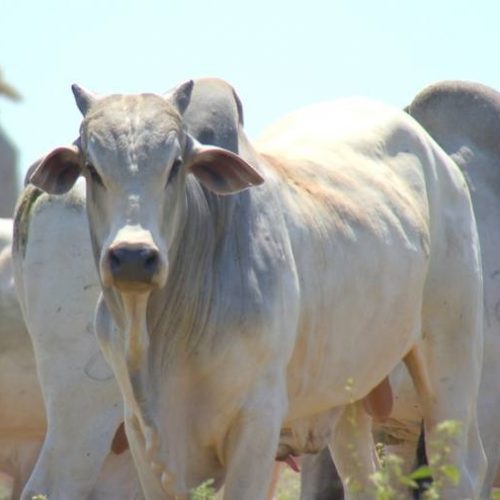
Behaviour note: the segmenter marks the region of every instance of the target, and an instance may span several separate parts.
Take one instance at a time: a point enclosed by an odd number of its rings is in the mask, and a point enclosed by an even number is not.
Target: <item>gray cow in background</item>
[[[19,189],[18,184],[17,161],[17,151],[13,143],[12,143],[3,129],[0,125],[0,218],[8,218],[12,217],[13,212]],[[16,101],[20,100],[21,96],[14,88],[3,80],[0,71],[0,95]]]
[[[19,189],[18,188],[17,161],[17,150],[0,125],[0,218],[8,218],[12,216]]]

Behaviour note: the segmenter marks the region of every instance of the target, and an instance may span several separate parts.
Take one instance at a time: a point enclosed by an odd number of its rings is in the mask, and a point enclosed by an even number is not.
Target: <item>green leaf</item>
[[[402,476],[400,479],[400,481],[403,485],[413,489],[417,489],[418,487],[418,485],[414,480],[407,476]]]
[[[491,496],[491,500],[500,500],[500,490],[497,490],[493,491]]]
[[[450,465],[444,465],[440,467],[442,471],[451,482],[454,485],[458,485],[458,484],[460,480],[460,473],[456,466]]]
[[[213,500],[215,497],[215,492],[212,486],[214,482],[213,478],[201,483],[198,487],[191,491],[191,500]]]
[[[408,477],[413,480],[417,480],[421,479],[432,478],[432,468],[427,465],[423,465],[411,473]]]

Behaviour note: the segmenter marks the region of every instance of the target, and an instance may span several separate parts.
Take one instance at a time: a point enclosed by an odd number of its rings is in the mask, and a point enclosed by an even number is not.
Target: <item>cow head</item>
[[[30,182],[48,192],[56,194],[67,192],[81,173],[85,176],[87,184],[87,206],[95,254],[103,287],[122,293],[147,293],[166,284],[169,265],[169,250],[175,238],[186,200],[186,184],[188,175],[192,175],[208,190],[221,195],[235,193],[264,181],[258,172],[237,154],[214,146],[201,145],[187,133],[183,124],[182,115],[189,103],[194,82],[187,81],[165,97],[153,94],[97,96],[74,84],[73,89],[77,105],[84,117],[81,127],[79,139],[74,146],[58,148],[47,155],[31,175]]]

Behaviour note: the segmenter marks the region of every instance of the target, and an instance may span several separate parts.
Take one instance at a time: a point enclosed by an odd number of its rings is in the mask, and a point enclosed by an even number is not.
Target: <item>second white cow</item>
[[[500,245],[500,199],[497,192],[500,182],[500,93],[481,84],[461,81],[444,81],[429,86],[417,95],[406,111],[419,121],[462,170],[469,186],[476,216],[481,246],[484,282],[484,360],[478,402],[478,416],[479,428],[488,461],[488,467],[480,497],[489,498],[493,484],[500,487],[500,367],[498,360],[500,353]],[[377,438],[387,443],[391,451],[405,459],[407,469],[414,464],[416,447],[421,428],[422,410],[411,380],[405,367],[400,364],[390,376],[395,398],[393,410],[389,419],[384,422],[375,422],[374,428]],[[320,456],[303,458],[301,499],[312,500],[342,498],[341,488],[337,487],[332,462],[323,452]]]

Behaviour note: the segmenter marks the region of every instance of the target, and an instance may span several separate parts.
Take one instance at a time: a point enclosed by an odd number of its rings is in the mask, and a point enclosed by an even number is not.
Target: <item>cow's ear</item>
[[[225,149],[213,146],[208,146],[202,145],[193,139],[191,139],[191,143],[190,152],[186,161],[186,169],[196,177],[206,188],[215,193],[224,195],[236,193],[245,189],[262,184],[265,180],[258,171],[237,154]]]
[[[63,194],[70,190],[76,181],[81,172],[80,161],[80,154],[78,148],[74,145],[70,146],[56,148],[43,158],[39,164],[33,170],[27,182],[29,182],[50,194]]]
[[[180,115],[183,115],[188,106],[190,102],[192,93],[194,86],[194,80],[189,80],[179,85],[165,95],[165,98],[171,102],[176,108]]]

